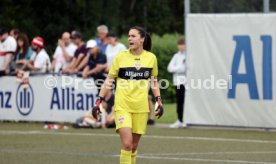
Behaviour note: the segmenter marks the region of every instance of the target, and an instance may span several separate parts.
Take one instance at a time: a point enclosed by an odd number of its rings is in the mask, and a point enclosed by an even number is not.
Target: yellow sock
[[[120,164],[131,164],[131,160],[132,158],[131,157],[132,151],[121,150],[120,157]]]
[[[136,164],[136,160],[137,152],[136,150],[135,152],[131,154],[131,164]]]

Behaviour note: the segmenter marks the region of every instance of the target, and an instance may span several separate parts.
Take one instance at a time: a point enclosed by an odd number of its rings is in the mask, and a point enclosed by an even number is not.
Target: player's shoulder
[[[119,52],[116,56],[116,58],[121,58],[125,56],[130,54],[130,52],[127,48],[126,50],[123,50]]]
[[[145,55],[147,55],[147,57],[154,58],[156,58],[156,55],[153,53],[149,51],[145,50],[144,51]]]

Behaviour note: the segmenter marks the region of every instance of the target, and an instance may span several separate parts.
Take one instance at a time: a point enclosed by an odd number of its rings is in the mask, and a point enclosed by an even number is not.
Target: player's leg
[[[136,164],[136,162],[137,150],[140,139],[142,135],[140,134],[138,134],[132,133],[132,142],[133,140],[132,148],[131,163],[132,164]]]
[[[117,131],[119,132],[122,146],[120,157],[120,164],[131,164],[132,147],[132,132],[131,128],[121,128]]]
[[[115,111],[115,118],[116,128],[116,132],[118,132],[120,136],[122,146],[120,156],[120,164],[131,164],[132,145],[132,121],[131,114],[127,112],[123,111]]]
[[[132,114],[132,138],[133,142],[132,147],[132,163],[130,164],[136,164],[137,149],[142,135],[146,133],[147,122],[149,114],[147,113],[136,113]]]

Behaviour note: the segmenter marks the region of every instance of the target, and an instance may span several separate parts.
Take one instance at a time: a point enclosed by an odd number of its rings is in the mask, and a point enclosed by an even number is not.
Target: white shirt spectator
[[[16,41],[13,37],[9,36],[2,42],[0,42],[0,53],[7,53],[11,52],[13,53],[15,52],[17,47],[17,43]]]
[[[56,60],[55,69],[54,71],[58,73],[62,66],[63,69],[64,68],[68,67],[70,63],[71,62],[66,61],[64,57],[63,52],[60,46],[58,46],[55,51],[54,54],[53,58]],[[71,43],[69,45],[65,47],[65,51],[67,52],[69,56],[74,57],[74,54],[77,48],[77,46],[75,44]]]
[[[15,52],[17,47],[17,43],[15,39],[13,37],[9,36],[2,42],[0,40],[0,69],[1,69],[3,64],[5,60],[5,56],[9,53],[13,53]]]
[[[126,48],[122,43],[118,43],[114,46],[113,46],[110,44],[109,43],[106,49],[107,64],[108,68],[110,68],[112,64],[112,62],[116,55],[121,51],[126,50]]]
[[[185,52],[181,53],[182,52],[177,52],[173,57],[170,62],[167,68],[168,72],[173,73],[173,84],[174,86],[185,85],[186,83],[186,54]]]
[[[40,69],[37,72],[45,73],[47,69],[49,69],[51,65],[49,56],[45,50],[46,49],[42,49],[38,54],[36,52],[32,53],[34,54],[32,55],[30,60],[34,62],[34,67]]]

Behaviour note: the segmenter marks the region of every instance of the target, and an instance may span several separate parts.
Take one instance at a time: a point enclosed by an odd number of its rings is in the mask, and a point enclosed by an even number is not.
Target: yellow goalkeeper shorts
[[[148,112],[142,113],[130,113],[125,111],[119,110],[121,111],[115,111],[115,117],[116,131],[117,133],[120,128],[125,128],[127,127],[132,129],[132,133],[139,134],[145,134],[146,132],[148,116]]]

